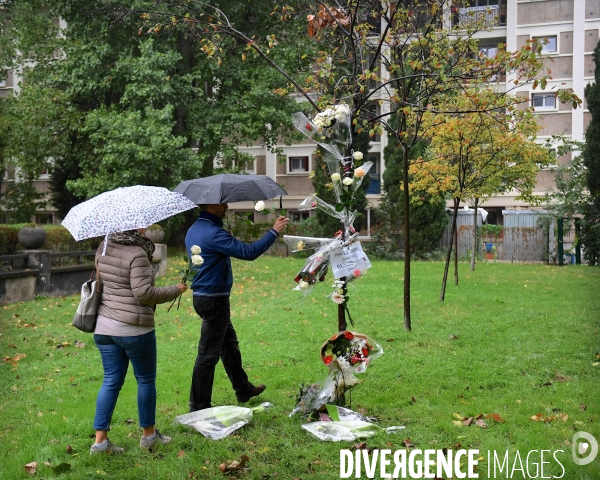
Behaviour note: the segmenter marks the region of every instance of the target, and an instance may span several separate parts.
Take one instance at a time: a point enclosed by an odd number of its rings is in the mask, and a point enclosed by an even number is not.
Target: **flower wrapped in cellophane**
[[[383,350],[380,344],[379,344],[365,335],[349,331],[334,334],[328,341],[324,343],[321,349],[321,358],[324,364],[335,370],[354,373],[363,373],[371,361],[377,358],[383,354]]]
[[[306,263],[294,279],[298,284],[295,290],[309,291],[318,279],[323,281],[330,268],[332,251],[340,258],[344,253],[340,251],[349,247],[351,243],[358,235],[353,226],[357,213],[353,208],[355,194],[374,163],[369,161],[363,163],[363,156],[362,152],[348,150],[352,144],[351,110],[345,103],[331,106],[318,114],[311,120],[301,112],[295,113],[292,117],[295,127],[318,144],[324,151],[324,159],[335,195],[336,205],[332,205],[313,194],[306,198],[297,208],[301,211],[317,209],[339,220],[342,228],[331,238],[313,241],[308,237],[294,237],[284,236],[284,241],[294,251],[300,251],[314,246],[315,253],[306,259]],[[350,270],[362,274],[370,265],[363,252],[361,256],[366,260],[356,267]],[[327,297],[339,304],[346,302],[348,297],[342,294],[343,299],[335,291]],[[344,282],[359,277],[352,275],[335,275],[336,281],[344,277]],[[344,263],[357,262],[356,258],[346,258]]]
[[[302,384],[297,400],[297,404],[290,416],[300,412],[308,414],[320,409],[323,405],[331,403],[338,404],[344,399],[345,392],[360,383],[355,374],[364,373],[371,362],[383,354],[383,350],[380,344],[367,336],[359,333],[344,331],[334,335],[321,347],[321,358],[324,364],[329,367],[329,376],[319,383],[306,386]]]

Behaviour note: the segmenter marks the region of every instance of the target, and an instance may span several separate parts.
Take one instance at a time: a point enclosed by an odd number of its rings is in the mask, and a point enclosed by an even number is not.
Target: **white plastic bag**
[[[228,436],[233,432],[250,422],[254,412],[258,412],[273,406],[270,402],[265,402],[251,409],[250,408],[235,406],[222,406],[209,408],[182,415],[175,418],[174,424],[180,424],[195,429],[206,437],[213,440],[218,440]]]
[[[351,420],[349,421],[326,421],[314,422],[302,425],[303,428],[316,437],[321,440],[328,441],[353,441],[359,438],[369,437],[383,430],[376,425],[371,423],[359,420]]]

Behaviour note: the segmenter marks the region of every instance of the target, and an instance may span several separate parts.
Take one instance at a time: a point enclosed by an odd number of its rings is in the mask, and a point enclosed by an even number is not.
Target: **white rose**
[[[190,250],[192,254],[193,255],[197,255],[201,253],[201,248],[199,246],[195,245],[193,245]]]
[[[333,173],[331,176],[331,180],[334,182],[339,182],[341,178],[341,177],[339,173]]]
[[[203,258],[199,255],[192,255],[191,260],[192,264],[198,266],[203,264],[204,262]]]
[[[353,178],[347,177],[343,179],[342,183],[347,186],[349,186],[353,184]]]
[[[259,211],[263,211],[265,208],[265,203],[262,201],[258,201],[255,205],[255,210],[261,212]]]
[[[353,153],[353,159],[359,161],[363,159],[363,153],[359,151],[357,151]]]

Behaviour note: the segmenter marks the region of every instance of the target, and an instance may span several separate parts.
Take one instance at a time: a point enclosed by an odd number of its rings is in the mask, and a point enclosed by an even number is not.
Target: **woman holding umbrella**
[[[185,283],[155,288],[151,262],[155,247],[149,239],[143,236],[145,228],[110,234],[100,245],[96,254],[97,265],[103,285],[102,297],[94,336],[94,340],[101,354],[104,371],[104,381],[97,397],[94,424],[96,431],[95,444],[90,447],[90,454],[120,454],[125,450],[109,442],[108,435],[112,416],[130,361],[137,381],[137,399],[139,423],[143,430],[140,447],[147,450],[155,445],[168,443],[172,438],[162,435],[155,427],[157,354],[154,319],[155,305],[173,300],[187,290]]]

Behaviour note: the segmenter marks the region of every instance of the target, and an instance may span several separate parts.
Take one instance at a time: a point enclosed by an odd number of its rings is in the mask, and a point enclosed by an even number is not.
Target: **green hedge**
[[[104,238],[102,237],[88,239],[77,242],[65,227],[58,225],[42,225],[46,233],[46,240],[41,250],[50,250],[54,252],[61,252],[95,250]],[[9,255],[14,254],[16,250],[24,249],[18,242],[18,231],[27,224],[0,224],[0,255]]]

